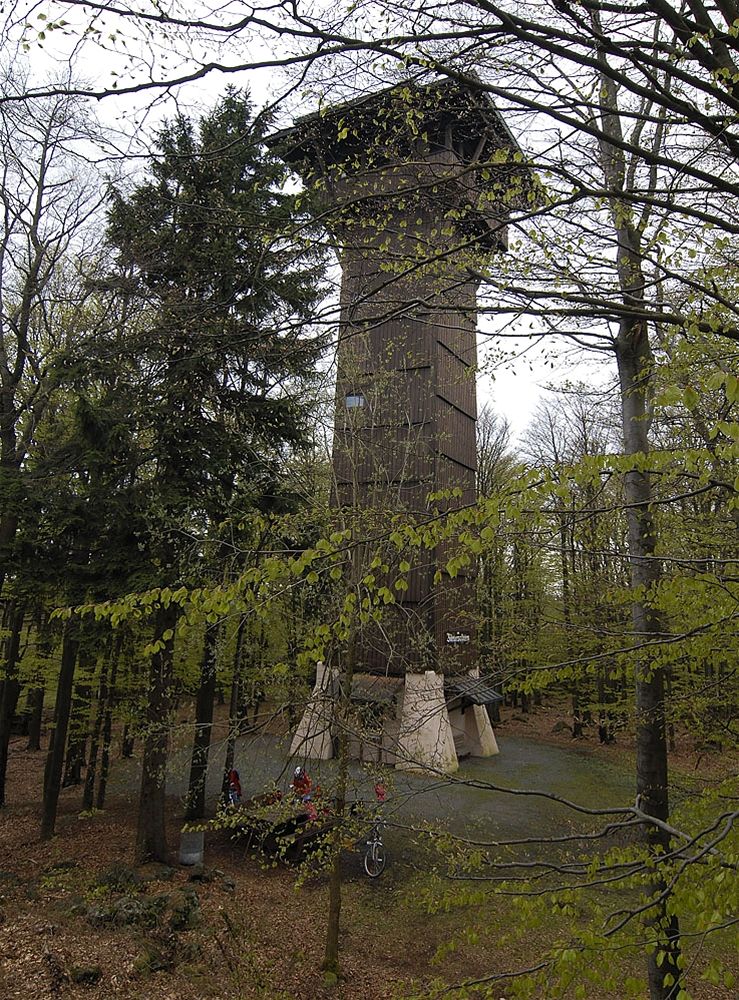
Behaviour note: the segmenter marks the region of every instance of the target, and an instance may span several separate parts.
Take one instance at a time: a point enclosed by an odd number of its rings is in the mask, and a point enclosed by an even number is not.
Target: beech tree
[[[32,538],[37,532],[38,493],[44,490],[34,474],[32,455],[37,445],[39,427],[65,387],[64,353],[105,329],[105,318],[88,307],[89,293],[84,284],[84,272],[94,259],[100,241],[89,226],[103,197],[99,181],[87,158],[101,134],[79,99],[60,95],[19,104],[4,104],[0,112],[0,411],[0,594],[10,634],[6,645],[0,714],[0,805],[4,800],[5,771],[10,728],[20,694],[18,652],[24,618],[30,623],[29,587],[20,581],[30,574],[17,545],[21,522]],[[23,93],[26,80],[19,72],[3,71],[2,85],[5,95]]]
[[[0,591],[5,580],[21,507],[28,489],[22,470],[40,420],[59,381],[55,364],[57,353],[80,334],[81,307],[85,297],[71,265],[71,247],[82,260],[90,240],[88,224],[101,202],[101,191],[86,163],[82,146],[92,138],[94,127],[80,101],[63,95],[20,104],[3,104],[0,114],[1,149],[0,168],[0,206],[2,213],[0,237],[0,473]],[[4,72],[3,89],[8,94],[24,92],[24,81]],[[77,302],[77,308],[69,309],[70,300]]]

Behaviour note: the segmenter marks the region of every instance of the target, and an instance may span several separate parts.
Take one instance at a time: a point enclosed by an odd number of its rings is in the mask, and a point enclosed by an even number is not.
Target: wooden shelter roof
[[[484,705],[498,703],[503,701],[503,696],[489,685],[482,679],[469,676],[454,676],[445,678],[445,694],[459,697],[468,702],[477,705]]]
[[[362,673],[355,674],[352,680],[351,700],[355,702],[366,702],[391,705],[402,691],[405,681],[405,676],[385,676]],[[487,705],[504,701],[502,695],[483,680],[469,675],[457,675],[445,677],[445,693],[449,701],[458,698],[475,705]]]
[[[420,164],[434,162],[437,179],[431,186],[434,191],[448,183],[459,188],[452,201],[459,224],[494,249],[502,247],[500,207],[506,215],[510,209],[527,206],[536,195],[536,179],[517,142],[500,115],[485,88],[446,80],[425,84],[410,80],[339,105],[329,106],[299,119],[292,127],[271,134],[266,143],[302,175],[309,187],[323,188],[329,178],[337,179],[354,175],[369,177],[389,166],[396,179],[385,174],[386,187],[367,192],[392,196],[394,183],[398,185],[397,195],[407,194],[423,175]],[[485,191],[495,190],[503,179],[509,185],[503,206],[485,199]],[[405,177],[397,172],[400,164],[418,164]],[[441,204],[444,198],[440,190],[433,196]]]

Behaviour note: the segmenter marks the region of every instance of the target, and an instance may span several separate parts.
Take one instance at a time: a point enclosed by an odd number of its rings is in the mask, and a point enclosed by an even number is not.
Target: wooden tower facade
[[[394,513],[410,512],[422,520],[433,509],[448,509],[474,503],[476,474],[476,376],[477,277],[491,255],[506,249],[507,208],[527,184],[517,145],[486,95],[478,89],[445,83],[428,86],[403,85],[311,116],[272,138],[277,150],[301,174],[338,252],[342,274],[333,455],[335,503],[375,514],[378,525],[388,526]],[[477,663],[471,576],[463,570],[453,578],[444,572],[450,551],[441,544],[409,572],[407,589],[380,628],[363,635],[356,669],[373,675],[467,674]]]

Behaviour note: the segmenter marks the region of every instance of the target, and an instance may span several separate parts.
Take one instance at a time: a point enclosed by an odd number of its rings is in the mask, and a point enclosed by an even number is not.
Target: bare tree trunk
[[[115,699],[118,664],[120,659],[123,637],[119,633],[114,642],[109,682],[106,690],[103,725],[102,730],[102,748],[100,774],[96,802],[96,808],[100,810],[104,808],[110,763],[110,751],[112,739],[112,716]]]
[[[229,711],[228,732],[222,789],[223,799],[227,799],[229,787],[229,773],[234,768],[236,742],[239,732],[240,721],[239,716],[239,709],[241,700],[242,680],[243,645],[246,622],[246,616],[242,616],[239,622],[236,638],[236,647],[234,657],[232,682]]]
[[[107,650],[101,661],[96,712],[91,731],[90,748],[83,792],[82,807],[83,811],[90,811],[93,807],[98,755],[102,735],[104,714],[107,703],[108,678],[113,652],[112,644],[109,640]]]
[[[339,769],[335,809],[337,820],[337,825],[331,835],[332,864],[329,882],[329,903],[327,919],[325,952],[322,967],[325,972],[337,976],[340,971],[339,953],[340,921],[342,900],[341,849],[341,822],[345,813],[347,778],[347,742],[343,714],[341,712],[338,739],[338,747]]]
[[[327,920],[326,944],[322,967],[324,971],[337,977],[340,970],[339,953],[340,918],[341,914],[342,896],[341,853],[339,847],[334,847],[332,865],[329,882],[329,906]],[[342,801],[342,814],[344,804]]]
[[[197,695],[196,704],[195,732],[192,755],[185,818],[191,820],[202,818],[205,813],[206,791],[209,752],[211,740],[216,683],[216,658],[218,630],[218,624],[211,624],[206,627],[201,667],[200,683]]]
[[[139,863],[151,860],[167,863],[168,859],[165,810],[166,778],[173,669],[174,638],[173,634],[179,612],[174,604],[167,607],[160,607],[156,615],[154,639],[163,645],[151,658],[149,677],[148,703],[146,713],[146,727],[143,738],[144,747],[139,802],[136,854]]]
[[[30,690],[28,696],[29,723],[28,732],[28,739],[26,749],[29,751],[40,751],[41,730],[45,695],[45,688],[42,686]]]
[[[562,610],[565,629],[565,659],[572,659],[572,629],[570,567],[570,556],[568,542],[568,525],[566,517],[563,513],[560,517],[560,560],[562,584]],[[583,722],[581,713],[579,684],[576,675],[571,684],[571,702],[573,719],[572,732],[572,738],[583,738]]]
[[[670,720],[667,726],[667,731],[668,751],[673,754],[676,750],[675,731],[674,722]],[[672,672],[668,668],[665,673],[665,693],[668,704],[672,697]]]
[[[336,718],[338,722],[337,743],[338,770],[335,809],[337,822],[330,836],[329,848],[332,853],[332,864],[329,883],[329,902],[324,959],[322,965],[323,971],[338,977],[340,970],[339,953],[340,923],[342,900],[341,848],[344,832],[342,828],[345,814],[348,772],[348,730],[352,682],[356,660],[356,634],[352,630],[347,645],[347,654],[338,703],[335,707]],[[355,563],[355,575],[358,571],[359,562]],[[354,559],[359,560],[359,552],[355,552]]]
[[[25,609],[13,603],[8,612],[10,631],[5,648],[5,678],[0,699],[0,806],[5,805],[7,766],[11,730],[20,692],[20,684],[18,680],[18,660]]]
[[[622,315],[615,344],[622,409],[622,428],[625,454],[636,457],[635,467],[624,475],[631,588],[633,592],[632,619],[636,642],[663,637],[661,621],[646,597],[660,579],[660,565],[656,553],[656,532],[651,508],[652,488],[647,465],[650,448],[649,434],[651,419],[649,403],[654,364],[647,325],[643,319],[645,286],[640,232],[623,197],[627,174],[617,88],[608,72],[606,55],[597,53],[603,69],[600,75],[601,127],[600,156],[607,187],[611,193],[610,212],[617,243],[617,269],[623,305],[637,315]],[[642,652],[635,665],[635,704],[637,720],[636,787],[642,811],[662,821],[668,820],[668,781],[663,668]],[[652,824],[645,828],[646,841],[655,858],[655,872],[646,888],[647,896],[655,901],[649,924],[654,946],[646,961],[650,1000],[674,1000],[682,990],[678,919],[668,912],[669,895],[657,861],[669,848],[669,836]],[[594,25],[600,29],[598,13],[592,13]]]
[[[18,518],[16,512],[4,513],[0,519],[0,594],[2,593],[10,561],[10,557],[17,532]],[[0,488],[4,500],[7,498],[13,488],[20,489],[15,482],[20,478],[20,473],[14,461],[7,463],[0,461]]]
[[[71,710],[67,750],[62,787],[75,786],[81,784],[87,746],[92,692],[90,684],[86,682],[75,685]],[[79,666],[84,672],[85,679],[92,657],[82,644],[79,654]]]
[[[668,757],[665,727],[665,675],[662,667],[642,654],[636,668],[637,754],[636,767],[637,796],[644,813],[666,822],[669,816],[668,789]],[[642,597],[659,579],[660,573],[656,550],[656,536],[650,504],[652,496],[649,472],[637,469],[625,474],[625,495],[629,533],[629,552],[632,586],[639,597],[632,603],[632,620],[637,640],[663,636],[662,626],[657,614]],[[619,344],[618,358],[622,389],[625,453],[647,455],[649,450],[646,399],[646,387],[651,367],[651,358],[645,330],[638,339],[631,331],[631,344]],[[678,918],[668,913],[667,900],[663,898],[655,907],[651,923],[657,943],[656,948],[648,958],[648,974],[651,1000],[671,1000],[678,995],[681,980]],[[647,842],[657,856],[669,850],[669,836],[657,827],[649,826],[646,831]],[[665,881],[657,870],[647,891],[655,899],[666,891]],[[672,976],[672,985],[664,986],[666,975]],[[661,964],[657,966],[657,955],[664,952]]]
[[[62,647],[60,670],[57,688],[53,731],[50,741],[46,763],[40,836],[42,840],[49,840],[54,834],[63,767],[65,747],[71,708],[75,668],[79,647],[79,623],[71,618],[66,625]]]
[[[47,614],[39,607],[35,623],[37,655],[37,665],[29,684],[29,688],[27,696],[28,730],[28,739],[26,749],[30,751],[40,751],[41,732],[47,680],[44,666],[48,661],[52,650],[51,625]]]

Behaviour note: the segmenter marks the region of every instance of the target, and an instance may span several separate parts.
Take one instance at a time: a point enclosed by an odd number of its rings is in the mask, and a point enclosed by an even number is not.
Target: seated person
[[[320,800],[321,794],[321,790],[319,785],[314,787],[311,779],[305,768],[299,766],[295,768],[291,785],[291,789],[295,795],[303,805],[309,821],[317,820],[319,816],[319,811],[314,802],[314,798]],[[324,814],[329,811],[325,808],[322,810]]]

